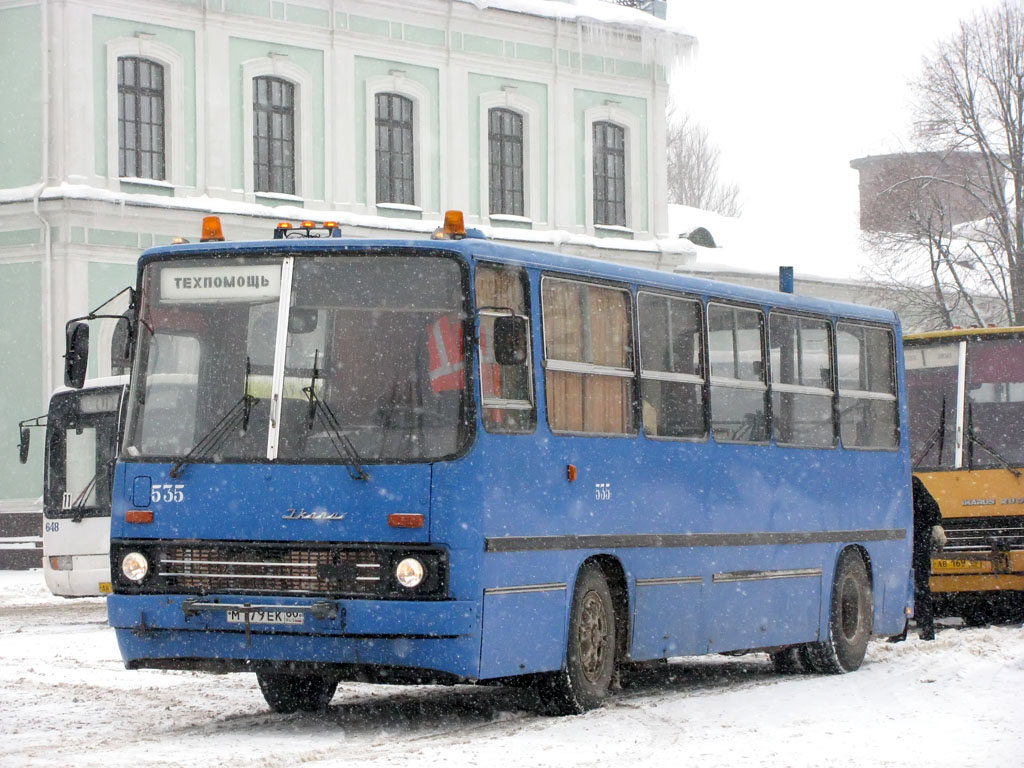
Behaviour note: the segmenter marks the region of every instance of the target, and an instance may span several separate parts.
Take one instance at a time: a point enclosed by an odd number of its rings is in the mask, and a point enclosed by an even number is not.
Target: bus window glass
[[[495,321],[498,317],[514,315],[527,322],[527,340],[529,341],[528,277],[523,269],[502,267],[481,264],[476,268],[475,279],[476,302],[479,324],[479,354],[482,422],[486,431],[498,433],[524,433],[533,431],[536,419],[533,397],[531,351],[527,349],[526,359],[519,364],[499,365],[495,359],[493,345]]]
[[[641,381],[644,433],[653,437],[700,438],[706,435],[704,408],[704,389],[702,339],[702,315],[700,302],[644,292],[638,294],[640,340]]]
[[[549,423],[552,431],[599,434],[635,434],[633,366],[629,292],[620,289],[547,277],[542,280],[543,323],[545,346],[545,376]]]
[[[711,303],[708,307],[708,336],[711,383],[712,432],[717,441],[760,442],[767,440],[767,391],[763,347],[763,314],[758,310]]]
[[[238,257],[195,261],[184,267],[172,261],[149,264],[143,274],[140,320],[138,379],[133,386],[124,450],[129,456],[180,458],[192,451],[196,460],[255,459],[266,457],[273,352],[281,274],[281,259],[254,264]],[[254,398],[247,408],[245,394]]]
[[[372,256],[295,258],[281,419],[280,459],[342,462],[339,429],[350,441],[360,460],[370,462],[438,459],[458,453],[468,438],[469,407],[466,398],[464,289],[461,268],[455,259],[429,256],[411,257],[384,253]]]
[[[888,329],[848,323],[837,323],[837,348],[839,388],[840,436],[845,447],[891,449],[898,444],[898,415],[895,385],[895,363],[893,335]]]
[[[969,340],[967,348],[967,412],[965,421],[967,464],[971,469],[977,469],[1024,465],[1024,443],[1021,439],[1021,426],[1024,422],[1024,338],[992,339],[982,337]]]
[[[44,491],[44,514],[49,517],[109,515],[113,466],[117,448],[117,434],[120,389],[108,393],[82,392],[64,392],[54,396],[48,416],[48,438],[46,484]]]
[[[959,343],[947,343],[938,345],[912,344],[905,348],[905,358],[912,460],[914,469],[951,469],[955,467],[955,442]]]
[[[829,321],[774,312],[770,316],[769,330],[771,361],[773,438],[781,444],[808,447],[833,447],[835,439],[833,420],[833,380]]]

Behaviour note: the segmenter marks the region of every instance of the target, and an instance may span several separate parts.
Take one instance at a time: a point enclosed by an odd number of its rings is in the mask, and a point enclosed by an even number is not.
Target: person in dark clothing
[[[931,641],[935,638],[933,605],[929,583],[933,549],[940,549],[945,543],[945,534],[941,524],[941,512],[938,505],[916,476],[913,480],[913,538],[912,565],[914,580],[915,612],[915,620],[921,640]],[[907,630],[905,626],[903,634],[892,638],[895,643],[906,638]]]

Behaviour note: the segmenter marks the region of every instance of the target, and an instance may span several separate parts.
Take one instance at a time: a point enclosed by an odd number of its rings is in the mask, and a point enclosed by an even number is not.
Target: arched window
[[[413,100],[395,93],[376,93],[375,98],[375,110],[376,202],[415,205],[414,142]]]
[[[117,58],[118,106],[119,176],[162,180],[166,179],[164,111],[164,67],[156,62],[141,57],[127,56]]]
[[[593,123],[593,179],[594,221],[595,225],[626,226],[626,196],[625,129],[611,122],[599,121]]]
[[[489,167],[489,213],[519,216],[524,216],[524,121],[522,115],[515,111],[502,108],[493,108],[488,111]]]
[[[253,148],[254,188],[255,192],[265,192],[295,195],[295,86],[289,81],[274,77],[263,76],[253,78]]]

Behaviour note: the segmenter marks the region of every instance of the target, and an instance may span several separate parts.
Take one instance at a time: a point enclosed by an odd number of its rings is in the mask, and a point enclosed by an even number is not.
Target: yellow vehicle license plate
[[[989,563],[986,561],[963,559],[933,559],[932,564],[932,572],[983,572],[988,570]]]
[[[112,594],[112,582],[99,582],[99,590],[100,594]]]

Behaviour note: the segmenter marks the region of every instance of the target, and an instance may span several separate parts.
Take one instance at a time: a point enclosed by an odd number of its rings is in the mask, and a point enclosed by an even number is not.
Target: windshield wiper
[[[192,463],[196,457],[207,455],[222,445],[235,427],[240,425],[243,435],[247,430],[252,407],[260,400],[249,393],[249,382],[251,367],[248,356],[246,362],[246,371],[244,383],[244,393],[240,399],[234,403],[224,415],[196,444],[187,454],[174,463],[169,473],[170,478],[178,479],[182,474],[181,470],[188,464]]]
[[[968,421],[966,432],[967,437],[971,442],[980,447],[998,461],[1003,468],[1010,472],[1018,479],[1022,477],[1022,473],[994,449],[987,445],[979,438],[975,435],[973,425],[972,408],[969,404],[967,411]],[[973,460],[971,463],[973,470]]]
[[[341,427],[340,423],[327,403],[319,398],[316,393],[316,384],[320,377],[318,365],[318,350],[316,350],[310,384],[302,390],[309,400],[309,409],[307,415],[307,430],[311,430],[317,419],[327,432],[331,443],[335,450],[342,459],[346,461],[346,467],[352,478],[365,481],[369,480],[369,476],[361,465],[361,460],[351,441]]]
[[[939,443],[936,466],[941,466],[942,456],[944,446],[946,414],[946,396],[943,394],[941,408],[939,425],[934,429],[927,439],[925,444],[922,448],[916,455],[912,457],[912,464],[915,468],[920,462],[929,452],[937,440]]]

